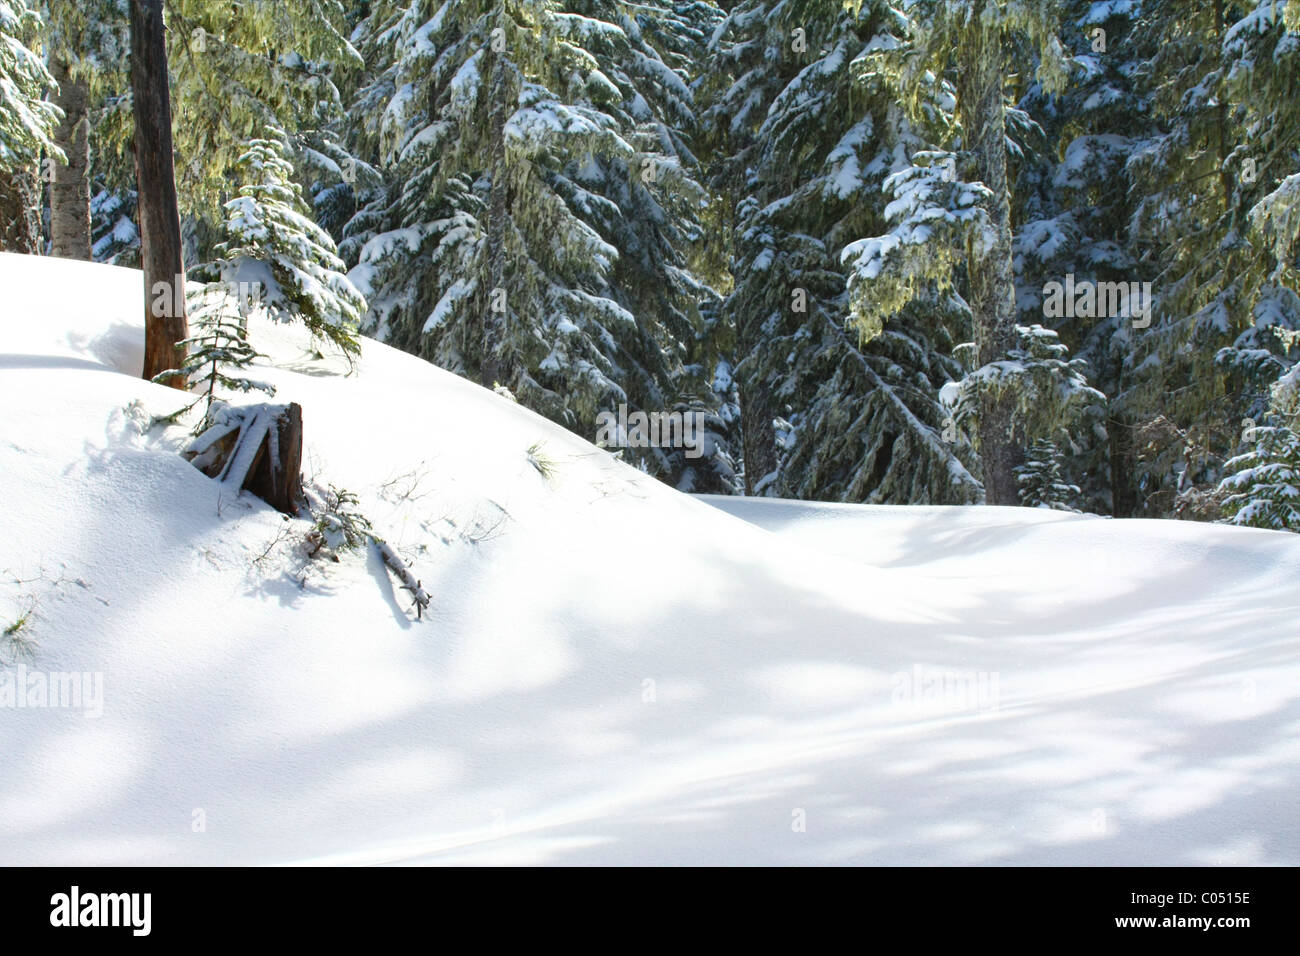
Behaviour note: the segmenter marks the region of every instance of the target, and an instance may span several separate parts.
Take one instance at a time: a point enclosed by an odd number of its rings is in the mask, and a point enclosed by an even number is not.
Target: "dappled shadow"
[[[830,581],[827,588],[779,574],[765,556],[709,555],[699,589],[674,590],[671,603],[657,601],[654,581],[622,581],[627,593],[614,616],[596,595],[621,580],[616,566],[636,543],[613,548],[608,573],[595,572],[582,554],[552,550],[541,564],[529,541],[507,533],[491,549],[451,548],[429,584],[436,607],[411,644],[384,643],[395,673],[421,690],[370,699],[380,685],[335,673],[342,723],[311,733],[267,733],[256,726],[279,706],[265,694],[262,654],[232,655],[207,667],[200,696],[153,705],[210,718],[191,729],[138,722],[139,761],[98,807],[75,808],[28,829],[23,842],[36,845],[74,826],[124,849],[105,856],[189,862],[238,862],[322,858],[348,862],[1083,864],[1295,863],[1300,857],[1300,835],[1286,824],[1300,807],[1294,782],[1300,714],[1293,683],[1277,686],[1297,663],[1293,642],[1246,582],[1232,581],[1236,628],[1213,627],[1199,605],[1154,604],[1162,613],[1135,631],[1132,620],[1149,580],[1099,604],[1082,580],[1072,601],[1051,611],[1029,607],[1013,587],[991,589],[965,606],[923,601],[894,571]],[[897,699],[897,678],[918,664],[998,673],[1001,691],[996,709],[945,709]],[[1191,561],[1162,580],[1162,594],[1203,591],[1208,562]],[[22,739],[11,759],[24,766],[60,744],[53,724]],[[210,827],[180,850],[161,830],[184,825],[191,805],[205,808]],[[520,640],[530,648],[532,675],[511,670],[508,647]],[[539,578],[525,596],[508,597],[523,564]],[[487,563],[500,588],[464,588]],[[400,613],[390,582],[383,599],[395,617]],[[856,577],[861,592],[844,595],[838,586]],[[1240,694],[1247,679],[1257,681],[1253,700]],[[285,687],[283,694],[319,694],[308,687]],[[565,586],[585,574],[587,591]],[[253,697],[231,708],[231,693]]]
[[[614,466],[591,476],[609,456],[582,457],[540,419],[430,376],[447,395],[506,407],[498,419],[456,407],[413,429],[419,392],[373,394],[367,408],[353,391],[294,393],[336,436],[322,473],[363,491],[385,538],[410,550],[434,606],[417,624],[373,551],[350,557],[304,590],[283,565],[256,566],[285,523],[251,498],[220,499],[217,485],[175,455],[136,443],[126,420],[110,416],[101,442],[76,435],[65,474],[43,491],[59,554],[82,562],[68,576],[121,581],[109,604],[79,595],[51,597],[41,666],[104,672],[105,716],[96,722],[71,711],[0,711],[6,765],[25,769],[0,783],[0,863],[534,862],[681,863],[1297,863],[1300,670],[1293,632],[1295,544],[1217,529],[1168,529],[1148,552],[1091,564],[1077,556],[1126,546],[1120,523],[1079,519],[1027,524],[1012,516],[922,509],[909,535],[894,534],[880,562],[849,533],[833,547],[758,530]],[[926,699],[910,675],[950,671],[997,676],[996,700]],[[428,480],[376,492],[398,454],[370,473],[355,465],[388,447],[423,462],[437,449]],[[562,471],[553,488],[538,480],[522,453],[540,436],[553,443]],[[506,442],[519,454],[481,464]]]

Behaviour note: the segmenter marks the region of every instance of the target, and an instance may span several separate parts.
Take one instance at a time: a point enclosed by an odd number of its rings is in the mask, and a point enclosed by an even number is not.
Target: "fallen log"
[[[406,563],[386,541],[372,533],[371,537],[386,565],[397,574],[403,585],[403,589],[411,593],[417,613],[417,621],[421,618],[423,610],[427,609],[431,599]]]

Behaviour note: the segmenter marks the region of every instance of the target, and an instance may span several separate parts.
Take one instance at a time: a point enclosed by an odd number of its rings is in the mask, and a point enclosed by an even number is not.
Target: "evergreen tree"
[[[1131,186],[1127,166],[1156,128],[1137,80],[1141,65],[1150,54],[1148,34],[1136,29],[1140,7],[1135,4],[1101,4],[1088,0],[1065,0],[1061,4],[1061,38],[1070,56],[1070,83],[1055,93],[1030,79],[1019,93],[1018,108],[1035,118],[1034,148],[1012,157],[1017,171],[1012,197],[1013,243],[1018,321],[1025,326],[1040,323],[1055,330],[1073,354],[1087,362],[1089,382],[1108,397],[1108,403],[1095,405],[1070,432],[1070,455],[1061,463],[1070,481],[1081,486],[1087,511],[1127,516],[1137,511],[1133,418],[1128,402],[1135,371],[1136,343],[1148,318],[1127,313],[1046,315],[1044,288],[1072,277],[1080,284],[1149,281],[1154,273],[1141,261],[1145,252],[1130,240],[1130,223],[1140,196]]]
[[[54,130],[61,117],[58,107],[44,99],[45,92],[55,84],[41,59],[29,46],[37,35],[41,23],[36,11],[23,0],[0,0],[0,251],[38,252],[39,226],[36,220],[36,168],[43,152],[58,159],[65,159],[53,138]]]
[[[1007,147],[1009,134],[1020,117],[1008,111],[1004,95],[1009,55],[1017,44],[1034,59],[1039,80],[1052,90],[1063,85],[1066,67],[1051,3],[1045,1],[1005,4],[992,0],[918,0],[907,6],[908,19],[891,41],[872,50],[871,73],[892,84],[915,118],[946,111],[929,78],[938,74],[955,96],[952,120],[960,152],[949,157],[944,149],[916,150],[912,169],[896,173],[886,186],[897,195],[890,216],[894,226],[890,233],[845,251],[854,258],[854,317],[866,337],[881,327],[881,312],[888,316],[913,299],[918,284],[936,280],[943,289],[952,287],[953,268],[959,260],[964,267],[963,300],[971,310],[977,364],[991,369],[971,382],[993,386],[980,391],[977,437],[987,501],[994,504],[1015,504],[1018,499],[1014,470],[1028,437],[1014,415],[1023,401],[1016,397],[1015,362],[1004,361],[1019,346],[1015,310]]]
[[[293,169],[286,144],[279,140],[256,139],[249,142],[237,165],[244,182],[237,197],[226,203],[226,240],[217,247],[221,280],[238,291],[241,298],[278,321],[302,321],[316,338],[333,343],[350,357],[359,354],[360,346],[356,330],[366,307],[365,299],[341,271],[343,265],[329,236],[307,216],[299,185],[292,181]]]
[[[1017,478],[1021,503],[1025,506],[1073,512],[1077,510],[1069,504],[1079,496],[1080,488],[1065,481],[1062,476],[1062,456],[1055,444],[1049,440],[1039,438],[1031,444],[1024,464],[1017,469]]]
[[[1282,530],[1300,531],[1300,363],[1285,373],[1272,388],[1268,419],[1271,423],[1257,426],[1248,418],[1242,440],[1253,446],[1230,459],[1225,465],[1226,476],[1218,487],[1225,516],[1233,524]],[[1283,335],[1293,343],[1300,335]]]
[[[688,247],[700,234],[697,211],[707,197],[693,177],[694,159],[685,144],[692,118],[691,93],[681,73],[664,60],[650,40],[667,33],[689,47],[690,36],[673,27],[667,4],[517,2],[449,4],[416,0],[378,2],[357,30],[358,42],[378,71],[358,92],[355,150],[384,171],[388,182],[350,223],[343,249],[359,262],[352,274],[372,302],[368,328],[380,338],[484,384],[507,386],[519,401],[585,435],[595,435],[597,413],[623,403],[638,411],[719,404],[708,388],[712,348],[700,307],[711,293],[688,267]],[[664,478],[673,465],[665,456],[647,453],[646,467]]]
[[[739,434],[740,421],[739,398],[730,362],[725,358],[716,358],[713,381],[709,384],[709,404],[699,401],[678,406],[696,417],[701,453],[690,457],[681,451],[675,451],[667,457],[667,482],[679,490],[689,493],[743,494],[742,465],[739,456],[741,445]],[[708,329],[716,328],[718,304],[715,299],[703,307]]]
[[[978,494],[978,484],[966,469],[938,398],[938,388],[960,368],[951,355],[955,332],[968,318],[952,297],[930,293],[901,314],[886,334],[864,341],[843,326],[849,302],[841,250],[849,240],[883,223],[882,183],[920,137],[897,106],[891,90],[859,75],[858,66],[872,50],[892,44],[901,19],[888,3],[869,3],[854,11],[834,2],[791,3],[748,0],[735,6],[712,39],[711,72],[718,87],[709,115],[717,171],[712,182],[734,207],[732,265],[735,283],[724,309],[737,334],[747,487],[750,493],[855,501],[970,501]]]
[[[283,141],[290,147],[299,182],[313,197],[324,192],[326,209],[340,200],[337,192],[350,193],[358,165],[339,140],[344,118],[343,100],[338,84],[363,65],[359,54],[343,34],[346,14],[341,0],[242,0],[238,3],[213,3],[208,0],[167,0],[169,55],[174,67],[176,113],[185,120],[177,124],[178,186],[198,258],[205,258],[219,233],[222,203],[226,200],[246,143],[257,138]]]
[[[1224,467],[1229,473],[1219,487],[1224,494],[1223,508],[1231,523],[1238,525],[1300,532],[1300,437],[1288,426],[1261,426],[1254,430],[1255,448],[1229,460]]]
[[[247,338],[246,316],[240,313],[241,302],[223,283],[212,283],[189,290],[188,315],[198,332],[182,343],[187,351],[187,358],[180,368],[165,371],[154,380],[163,381],[182,374],[191,388],[198,390],[198,398],[171,417],[177,417],[201,402],[205,403],[204,414],[194,431],[198,434],[210,425],[218,390],[246,393],[256,389],[274,395],[274,386],[248,378],[243,374],[261,354],[252,347]]]
[[[44,99],[44,93],[55,84],[40,57],[25,45],[35,37],[40,27],[39,15],[23,0],[0,0],[0,132],[0,162],[8,168],[32,162],[44,151],[58,152],[51,134],[60,117],[57,107]]]
[[[92,196],[90,203],[91,229],[91,253],[94,261],[114,265],[139,267],[139,231],[135,221],[137,194],[135,190],[122,188],[114,189],[102,188]]]
[[[1133,221],[1132,245],[1155,265],[1156,319],[1138,340],[1137,373],[1125,399],[1145,426],[1139,448],[1138,481],[1144,507],[1153,514],[1170,514],[1214,488],[1237,441],[1241,418],[1261,419],[1269,403],[1269,386],[1296,357],[1273,332],[1300,328],[1300,301],[1294,292],[1294,221],[1288,213],[1296,198],[1285,182],[1300,165],[1300,106],[1296,98],[1300,61],[1300,38],[1284,18],[1284,4],[1269,1],[1191,5],[1156,0],[1144,5],[1139,26],[1152,53],[1139,67],[1140,86],[1161,126],[1128,163],[1140,200]]]

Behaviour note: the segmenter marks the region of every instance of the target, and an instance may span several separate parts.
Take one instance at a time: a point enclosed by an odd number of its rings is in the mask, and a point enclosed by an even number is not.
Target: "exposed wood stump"
[[[247,490],[261,498],[283,513],[295,514],[302,496],[301,468],[303,427],[301,406],[293,402],[287,406],[263,404],[239,407],[224,406],[213,417],[213,424],[187,447],[182,454],[204,473],[238,490]]]
[[[269,422],[266,436],[259,448],[259,456],[243,487],[264,500],[280,511],[290,515],[296,512],[302,493],[301,469],[303,432],[301,405],[292,402]]]

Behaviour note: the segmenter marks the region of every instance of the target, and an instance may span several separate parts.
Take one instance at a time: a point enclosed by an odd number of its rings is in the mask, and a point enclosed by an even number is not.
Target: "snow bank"
[[[418,623],[375,550],[308,564],[297,543],[306,529],[247,496],[234,499],[176,455],[184,429],[148,429],[148,418],[177,408],[176,393],[139,380],[142,298],[139,272],[0,254],[0,495],[0,630],[28,612],[29,656],[0,666],[0,864],[486,863],[872,863],[1295,864],[1300,861],[1300,654],[1295,637],[1300,541],[1280,533],[1178,523],[1122,522],[1013,509],[882,508],[686,498],[506,399],[369,340],[355,375],[289,327],[253,324],[252,342],[271,358],[255,371],[304,408],[307,478],[355,492],[367,517],[413,567],[434,604]],[[23,682],[69,674],[99,676],[99,706],[59,707],[21,707],[3,694]]]

